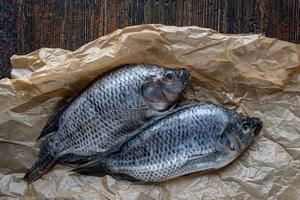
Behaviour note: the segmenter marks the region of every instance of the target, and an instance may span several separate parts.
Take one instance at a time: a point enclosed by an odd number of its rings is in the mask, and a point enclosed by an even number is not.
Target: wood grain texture
[[[224,33],[261,33],[269,37],[274,37],[284,40],[296,43],[300,43],[300,0],[97,0],[0,0],[0,78],[9,75],[10,68],[9,57],[14,54],[25,54],[43,47],[57,47],[71,50],[75,50],[84,44],[113,31],[117,29],[132,25],[147,23],[157,23],[180,26],[189,25],[211,28]]]

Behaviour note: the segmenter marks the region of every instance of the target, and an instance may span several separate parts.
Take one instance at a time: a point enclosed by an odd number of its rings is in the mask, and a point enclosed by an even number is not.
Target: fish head
[[[239,150],[243,150],[249,146],[254,140],[258,134],[259,134],[263,127],[263,122],[258,118],[252,117],[248,117],[241,114],[236,114],[233,118],[230,127],[230,131],[229,138],[231,146],[231,149],[241,151]]]
[[[170,69],[168,68],[164,68],[157,73],[148,76],[142,86],[142,95],[145,103],[153,109],[159,111],[163,111],[174,105],[186,88],[189,82],[190,78],[190,74],[187,69],[181,68]]]

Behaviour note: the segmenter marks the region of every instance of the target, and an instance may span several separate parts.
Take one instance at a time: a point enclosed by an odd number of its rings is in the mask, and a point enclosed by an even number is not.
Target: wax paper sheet
[[[13,66],[12,79],[0,79],[0,199],[122,199],[126,200],[141,199],[145,200],[160,199],[299,199],[300,193],[300,56],[300,46],[260,35],[230,35],[222,34],[210,29],[195,27],[180,27],[157,25],[140,25],[119,30],[91,42],[72,52],[67,50],[42,48],[27,55],[13,56],[11,60]],[[81,176],[68,173],[69,166],[58,165],[42,178],[32,184],[26,184],[22,179],[24,173],[36,161],[38,150],[35,141],[50,115],[81,89],[94,79],[109,70],[127,63],[151,63],[175,67],[187,67],[192,73],[192,83],[183,101],[207,101],[217,103],[262,119],[264,123],[264,129],[255,142],[233,163],[219,170],[205,174],[198,173],[157,184],[140,184],[124,181],[118,181],[108,176],[102,178]]]

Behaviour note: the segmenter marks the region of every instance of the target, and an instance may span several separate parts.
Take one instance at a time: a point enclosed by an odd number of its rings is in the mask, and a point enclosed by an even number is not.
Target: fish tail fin
[[[96,176],[101,177],[109,174],[109,171],[105,165],[99,160],[95,160],[76,168],[75,168],[69,171],[71,172],[75,172],[83,175],[92,176]]]
[[[30,183],[31,182],[33,182],[38,179],[47,172],[56,164],[57,160],[58,159],[49,154],[47,154],[47,155],[39,159],[28,171],[25,175],[24,178],[24,180]]]

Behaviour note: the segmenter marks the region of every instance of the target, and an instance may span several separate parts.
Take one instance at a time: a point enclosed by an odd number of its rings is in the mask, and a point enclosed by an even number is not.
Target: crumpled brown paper
[[[13,56],[11,60],[13,66],[12,79],[0,80],[0,195],[2,199],[122,199],[126,200],[137,199],[149,200],[156,199],[299,199],[300,191],[300,46],[259,35],[225,35],[209,29],[194,27],[180,27],[157,25],[141,25],[118,30],[87,44],[73,52],[60,49],[52,49],[44,48],[23,56]],[[34,146],[35,141],[50,115],[68,98],[77,92],[95,78],[109,69],[128,63],[152,63],[174,67],[184,66],[190,69],[193,75],[191,88],[184,97],[187,101],[191,100],[215,102],[262,119],[264,123],[264,129],[256,141],[234,162],[223,169],[202,175],[198,173],[157,184],[138,184],[125,181],[117,181],[108,176],[102,178],[81,176],[67,173],[68,166],[58,165],[42,178],[28,186],[22,179],[24,173],[37,158],[37,150]]]

